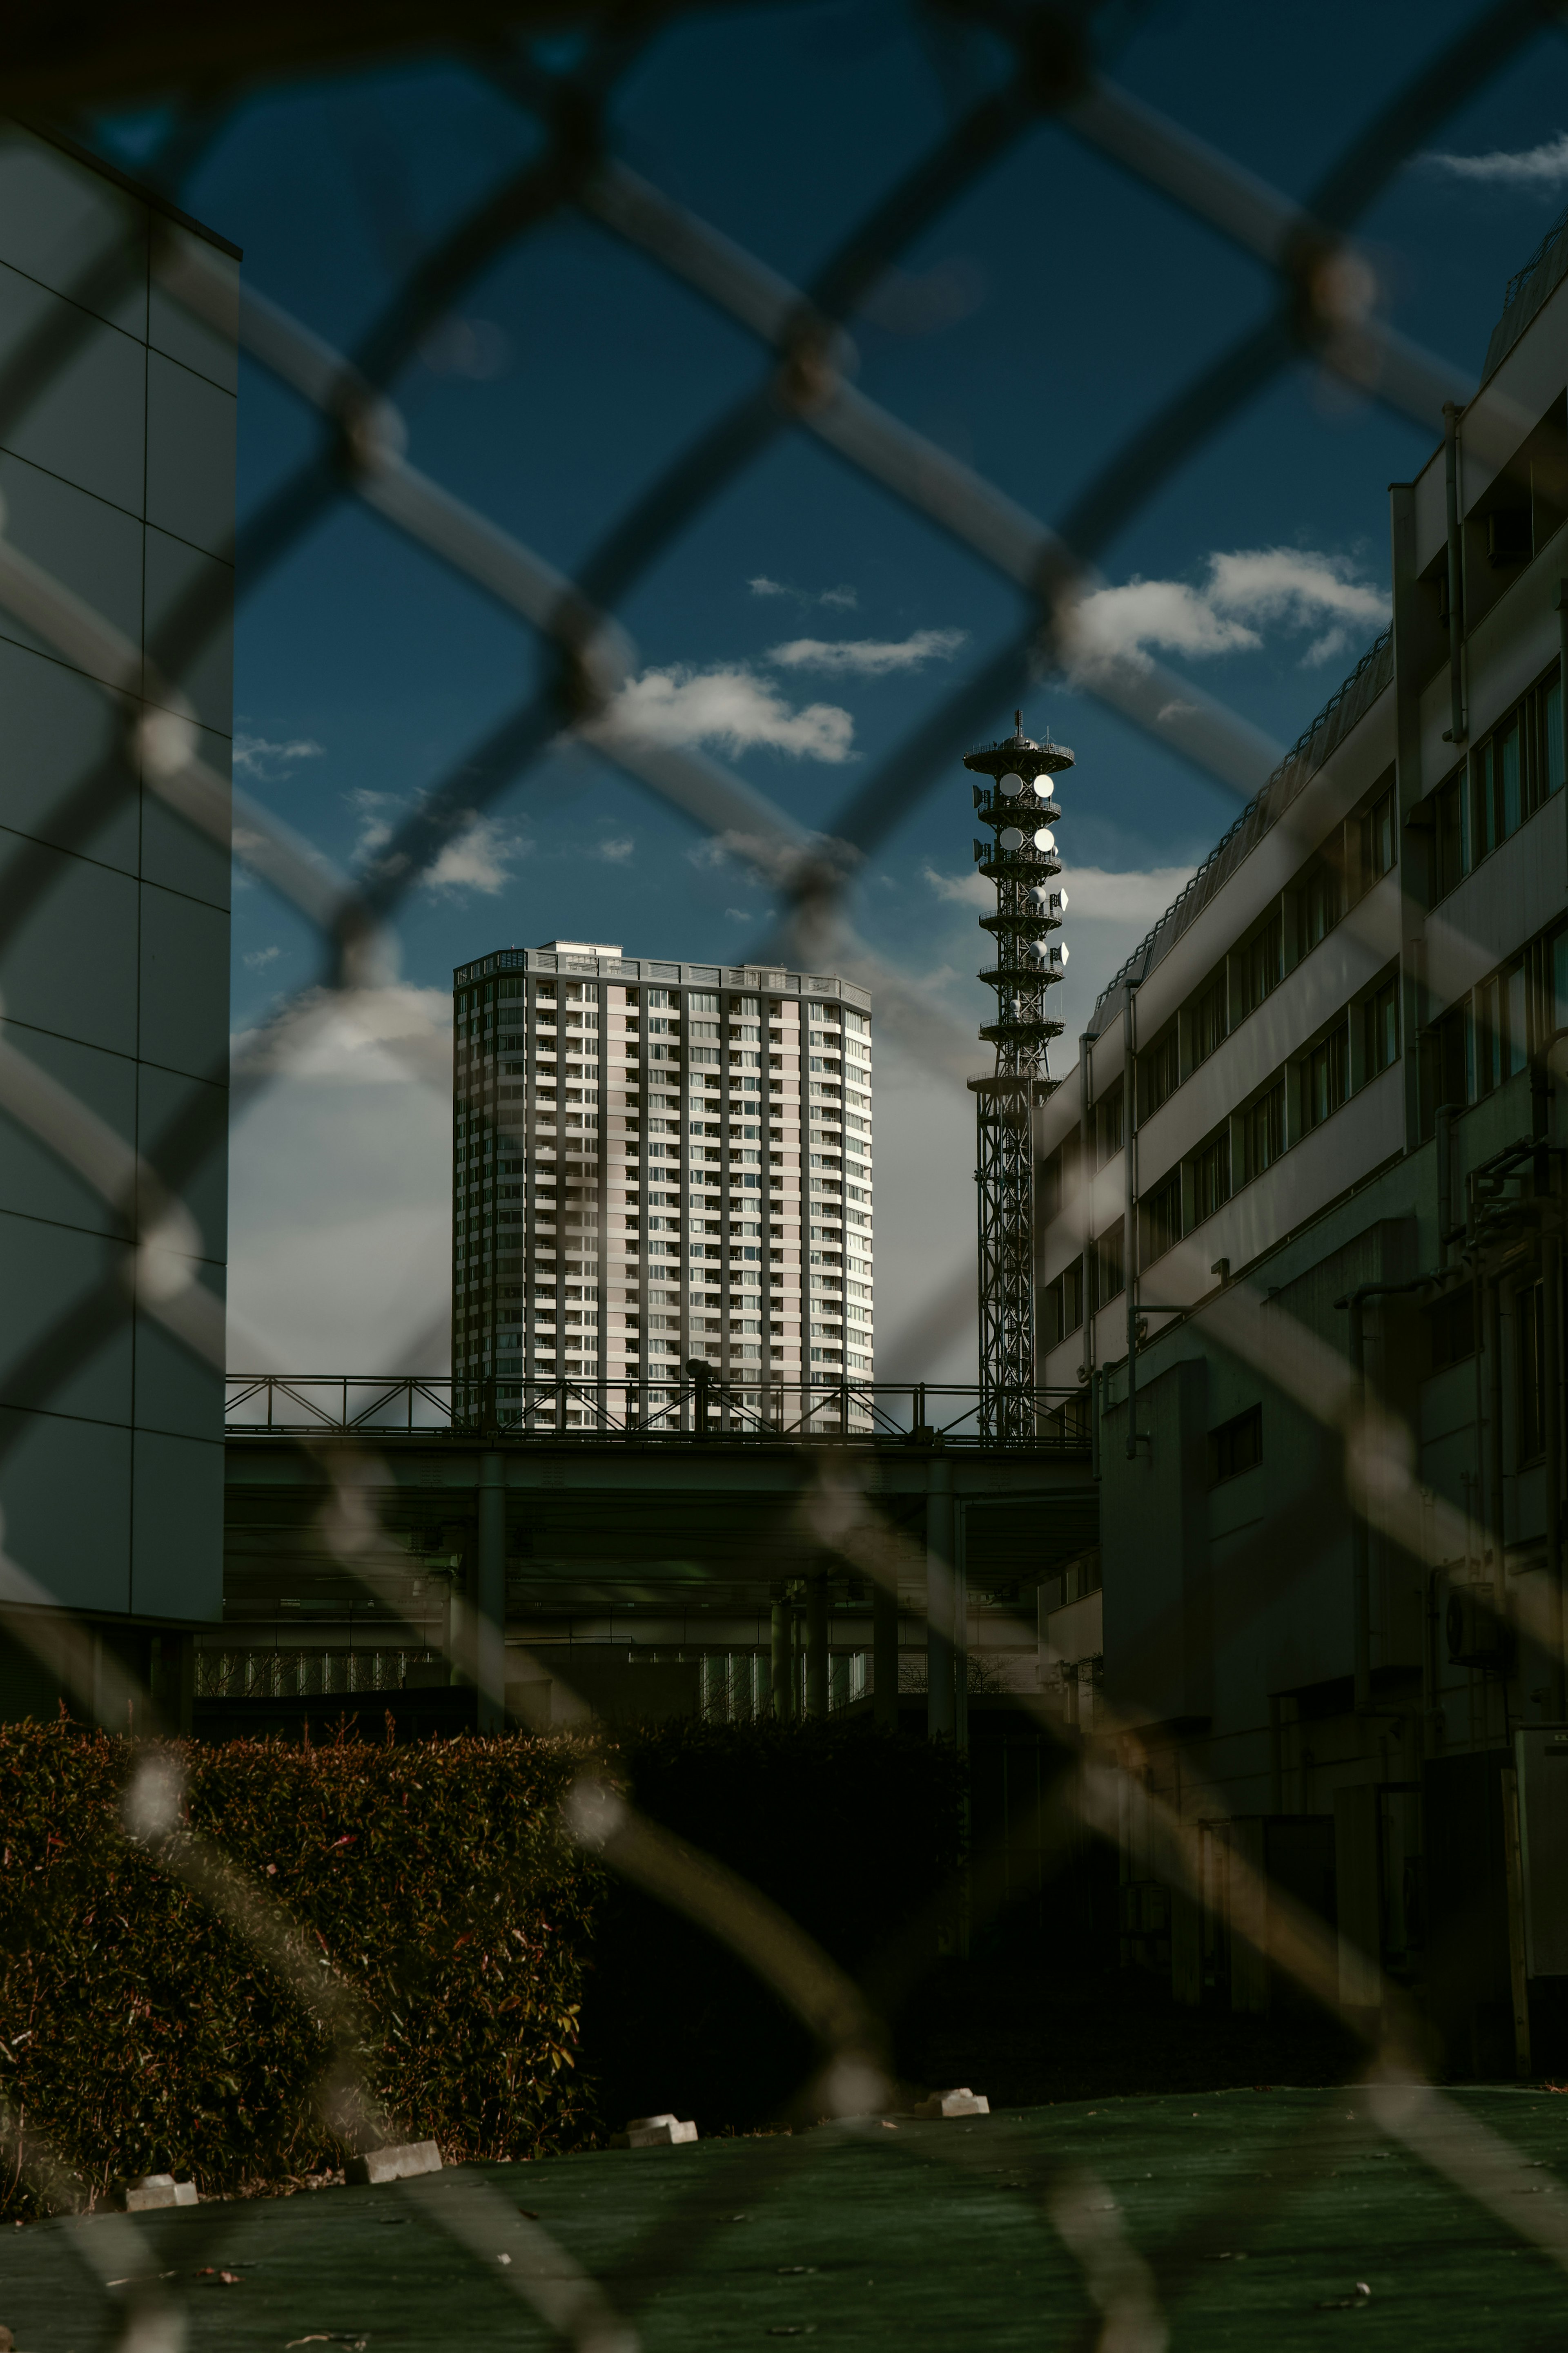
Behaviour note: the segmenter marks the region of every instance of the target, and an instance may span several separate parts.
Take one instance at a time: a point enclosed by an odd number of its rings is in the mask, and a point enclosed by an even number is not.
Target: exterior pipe
[[[1364,1284],[1334,1304],[1350,1313],[1350,1350],[1353,1392],[1352,1430],[1347,1432],[1347,1492],[1351,1508],[1353,1705],[1358,1716],[1372,1713],[1371,1657],[1371,1582],[1370,1534],[1364,1441],[1368,1420],[1365,1363],[1364,1310],[1366,1302],[1432,1288],[1438,1278],[1424,1273],[1400,1284]]]
[[[873,1587],[873,1721],[880,1730],[898,1730],[899,1617],[897,1595],[879,1582]]]
[[[1135,1164],[1137,1093],[1136,992],[1131,981],[1126,986],[1124,1022],[1123,1120],[1124,1194],[1123,1248],[1123,1277],[1126,1303],[1127,1345],[1127,1429],[1125,1451],[1128,1461],[1136,1460],[1138,1446],[1137,1421],[1137,1382],[1138,1314],[1136,1270],[1138,1261],[1137,1193]]]
[[[829,1712],[829,1642],[827,1580],[819,1573],[809,1579],[806,1591],[805,1618],[805,1714],[811,1718],[825,1719]]]
[[[506,1465],[503,1454],[487,1451],[480,1458],[477,1509],[478,1529],[474,1622],[474,1678],[479,1689],[478,1719],[480,1733],[500,1733],[504,1723],[506,1577]]]
[[[1463,555],[1458,498],[1458,406],[1451,402],[1444,404],[1447,557],[1449,666],[1451,720],[1449,738],[1457,747],[1467,740],[1463,692]]]
[[[1559,621],[1560,655],[1559,674],[1560,728],[1560,755],[1565,785],[1568,787],[1568,578],[1560,580],[1556,607]],[[1568,789],[1564,788],[1564,803],[1568,806]]]
[[[1550,1233],[1542,1239],[1542,1312],[1544,1398],[1544,1466],[1550,1658],[1549,1679],[1551,1720],[1560,1724],[1565,1714],[1565,1676],[1563,1652],[1563,1602],[1561,1501],[1562,1406],[1562,1367],[1559,1313],[1561,1292],[1561,1244],[1558,1236]]]
[[[926,1526],[928,1697],[928,1735],[952,1738],[955,1732],[953,1632],[954,1513],[951,1463],[940,1453],[932,1455],[927,1471]]]
[[[1489,1373],[1489,1486],[1488,1516],[1492,1549],[1491,1559],[1495,1600],[1500,1605],[1503,1599],[1506,1514],[1503,1488],[1503,1451],[1502,1434],[1503,1383],[1500,1347],[1500,1285],[1495,1277],[1487,1283],[1487,1345]]]
[[[793,1614],[788,1600],[777,1599],[772,1604],[770,1633],[770,1664],[772,1708],[775,1719],[781,1722],[792,1721],[794,1715]]]
[[[1353,1703],[1356,1713],[1363,1716],[1371,1710],[1370,1532],[1367,1522],[1364,1469],[1358,1469],[1351,1495]],[[1366,1397],[1364,1354],[1364,1303],[1359,1292],[1350,1298],[1350,1338],[1357,1441],[1365,1433]]]
[[[1435,1114],[1435,1131],[1437,1222],[1437,1261],[1440,1269],[1447,1267],[1453,1223],[1452,1145],[1453,1106],[1446,1103],[1437,1106]]]

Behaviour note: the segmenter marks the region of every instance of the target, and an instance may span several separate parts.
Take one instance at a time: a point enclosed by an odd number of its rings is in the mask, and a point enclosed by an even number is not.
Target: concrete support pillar
[[[481,1456],[478,1504],[478,1535],[474,1591],[474,1678],[479,1689],[479,1729],[489,1734],[501,1731],[504,1720],[504,1634],[506,1606],[506,1514],[505,1457],[489,1451]]]
[[[969,1744],[968,1639],[969,1601],[966,1560],[967,1512],[961,1503],[953,1507],[953,1559],[952,1589],[954,1740],[959,1751],[966,1751]]]
[[[899,1624],[897,1595],[879,1582],[873,1587],[873,1720],[878,1728],[895,1732],[898,1726]]]
[[[786,1600],[776,1599],[771,1607],[771,1694],[773,1714],[778,1722],[793,1722],[795,1714],[795,1668],[792,1607]]]
[[[805,1714],[812,1718],[826,1719],[829,1710],[829,1665],[828,1595],[826,1577],[819,1574],[812,1577],[807,1583],[805,1615]]]
[[[940,1452],[932,1452],[927,1472],[926,1531],[928,1694],[928,1734],[931,1736],[955,1736],[953,1650],[953,1506],[951,1462]]]

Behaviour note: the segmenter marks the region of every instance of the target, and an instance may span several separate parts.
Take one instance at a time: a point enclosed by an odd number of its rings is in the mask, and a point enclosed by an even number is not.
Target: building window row
[[[1217,1213],[1243,1187],[1262,1176],[1293,1145],[1325,1123],[1347,1100],[1400,1058],[1398,976],[1391,972],[1345,1008],[1327,1030],[1278,1071],[1237,1111],[1142,1195],[1138,1204],[1138,1265],[1145,1269]],[[1044,1343],[1054,1347],[1126,1288],[1125,1220],[1119,1217],[1094,1240],[1086,1257],[1063,1270],[1042,1292]],[[1047,1218],[1058,1213],[1065,1202],[1047,1197]],[[1053,1176],[1058,1195],[1064,1185],[1059,1166]],[[1565,979],[1568,983],[1568,933],[1564,930]]]
[[[1355,811],[1336,826],[1270,907],[1174,1014],[1139,1050],[1136,1061],[1139,1127],[1153,1116],[1342,920],[1394,867],[1397,851],[1394,786],[1386,776]],[[1094,1166],[1101,1168],[1123,1148],[1126,1128],[1123,1078],[1117,1077],[1096,1102],[1090,1116]]]
[[[1560,673],[1555,664],[1470,752],[1458,770],[1439,786],[1428,804],[1434,863],[1430,900],[1440,901],[1518,829],[1563,785],[1563,745]]]
[[[1568,1025],[1568,929],[1567,925],[1535,938],[1446,1011],[1421,1038],[1420,1122],[1423,1137],[1433,1134],[1439,1106],[1462,1112],[1529,1068],[1531,1057],[1558,1028]]]

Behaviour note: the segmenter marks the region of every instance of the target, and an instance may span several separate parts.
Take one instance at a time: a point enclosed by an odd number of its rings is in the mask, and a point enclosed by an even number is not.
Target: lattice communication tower
[[[974,808],[995,838],[973,842],[976,864],[996,889],[996,910],[979,918],[994,941],[995,961],[978,976],[997,993],[996,1018],[978,1033],[994,1047],[994,1070],[969,1082],[976,1097],[981,1409],[982,1433],[994,1442],[1015,1442],[1035,1435],[1034,1249],[1032,1112],[1060,1083],[1047,1073],[1047,1046],[1064,1026],[1047,1013],[1047,992],[1061,976],[1069,951],[1047,939],[1060,926],[1068,895],[1054,885],[1062,870],[1052,827],[1061,817],[1051,779],[1075,764],[1070,749],[1026,738],[1016,712],[1015,736],[965,755],[964,766],[992,779],[973,788]]]

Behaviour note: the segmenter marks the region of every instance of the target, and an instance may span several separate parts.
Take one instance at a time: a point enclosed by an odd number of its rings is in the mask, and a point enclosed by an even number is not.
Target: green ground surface
[[[1520,2236],[1375,2132],[1352,2090],[1169,2094],[1005,2112],[983,2120],[845,2127],[647,2152],[601,2153],[441,2176],[438,2198],[475,2176],[493,2191],[466,2248],[440,2229],[409,2188],[337,2189],[77,2225],[55,2219],[0,2237],[0,2315],[21,2353],[89,2353],[114,2339],[112,2303],[82,2266],[80,2239],[118,2250],[127,2229],[188,2303],[191,2349],[279,2352],[310,2340],[393,2353],[405,2347],[482,2348],[550,2344],[551,2334],[516,2294],[531,2253],[521,2207],[595,2278],[648,2348],[757,2347],[777,2335],[815,2334],[827,2348],[1075,2347],[1095,2342],[1080,2273],[1044,2216],[1045,2193],[1065,2165],[1093,2179],[1085,2200],[1102,2223],[1112,2202],[1157,2280],[1176,2348],[1374,2347],[1542,2353],[1568,2345],[1568,2278]],[[1481,2087],[1449,2094],[1462,2110],[1502,2134],[1528,2164],[1509,2191],[1521,2200],[1568,2196],[1568,2096]],[[1371,2302],[1342,2309],[1359,2280],[1370,2284]]]

